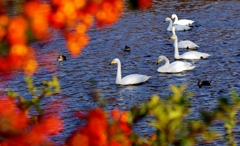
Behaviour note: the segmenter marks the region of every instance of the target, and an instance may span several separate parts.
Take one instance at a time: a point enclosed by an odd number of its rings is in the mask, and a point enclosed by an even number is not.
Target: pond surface
[[[188,118],[198,118],[200,109],[207,109],[211,110],[216,105],[217,97],[228,94],[232,89],[240,92],[240,50],[239,46],[240,38],[240,2],[236,1],[230,1],[226,2],[220,1],[165,1],[154,1],[153,7],[145,11],[133,10],[126,10],[122,17],[116,24],[109,28],[100,29],[92,28],[89,33],[91,39],[89,45],[84,49],[79,57],[75,58],[71,57],[65,46],[65,41],[56,31],[49,42],[37,42],[32,45],[36,48],[37,57],[40,66],[33,78],[38,86],[42,80],[49,80],[53,76],[58,76],[62,89],[60,93],[44,100],[42,104],[45,105],[51,101],[56,100],[60,100],[64,102],[64,107],[55,104],[46,111],[49,113],[53,113],[61,109],[59,113],[64,120],[65,127],[63,133],[53,138],[60,145],[73,129],[83,123],[74,117],[74,111],[84,111],[97,106],[92,97],[92,92],[97,91],[108,103],[106,110],[111,110],[115,108],[119,108],[123,110],[127,110],[134,106],[145,102],[150,99],[153,94],[158,94],[162,99],[171,93],[169,86],[187,84],[186,92],[191,92],[195,94],[191,97],[192,111]],[[158,56],[163,55],[167,56],[171,62],[174,61],[174,54],[173,41],[168,38],[173,34],[167,31],[168,22],[163,22],[166,17],[170,17],[173,13],[177,14],[180,18],[187,18],[195,21],[194,25],[190,31],[182,32],[176,32],[179,39],[188,39],[194,42],[200,46],[198,51],[211,54],[210,58],[197,61],[189,61],[197,67],[194,70],[177,74],[161,74],[157,72],[157,68],[161,65],[156,65]],[[117,69],[117,65],[108,65],[115,58],[119,58],[122,63],[122,72],[123,76],[134,73],[138,73],[152,76],[148,82],[137,86],[116,86],[115,81]],[[23,96],[30,97],[25,86],[24,77],[20,75],[9,81],[2,81],[0,88],[7,92],[6,86],[18,92]],[[144,120],[135,126],[135,131],[143,136],[149,134],[152,130]],[[211,86],[199,88],[197,84],[198,79],[207,80],[212,80]],[[55,60],[59,54],[63,54],[67,56],[67,61],[60,64]],[[125,45],[131,46],[131,52],[123,52]],[[221,142],[215,142],[214,145],[221,145]],[[180,49],[180,53],[188,51]],[[220,127],[216,129],[223,131]],[[237,134],[240,130],[236,130]]]

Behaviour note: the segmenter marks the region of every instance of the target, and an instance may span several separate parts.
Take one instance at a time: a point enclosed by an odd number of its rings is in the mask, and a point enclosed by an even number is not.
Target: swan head
[[[168,17],[166,18],[165,18],[164,22],[170,21],[172,20]]]
[[[162,56],[162,55],[158,57],[157,65],[158,64],[166,57],[164,56]]]
[[[117,58],[116,58],[114,59],[113,59],[109,65],[115,64],[120,62],[121,61]]]
[[[177,16],[176,14],[172,14],[171,18],[173,19],[178,17]]]

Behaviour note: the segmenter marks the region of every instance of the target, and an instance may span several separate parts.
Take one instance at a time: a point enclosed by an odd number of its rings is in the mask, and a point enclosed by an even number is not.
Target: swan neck
[[[176,35],[175,30],[172,26],[172,31],[173,35],[177,36]]]
[[[172,24],[173,26],[172,22],[173,23],[171,19],[169,19],[170,23],[169,22],[168,30],[172,31],[170,30],[172,30]]]
[[[121,73],[121,64],[120,60],[117,64],[117,70],[116,83],[120,83],[122,78]]]
[[[176,15],[175,17],[174,23],[175,25],[178,21],[178,17]]]
[[[178,37],[175,35],[174,43],[175,51],[174,55],[175,59],[179,59],[179,55],[178,44]]]
[[[169,66],[170,62],[169,62],[168,58],[164,57],[165,62],[164,66]]]

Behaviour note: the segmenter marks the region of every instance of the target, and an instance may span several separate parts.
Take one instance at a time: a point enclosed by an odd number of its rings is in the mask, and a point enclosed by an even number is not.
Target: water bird
[[[131,50],[131,48],[130,47],[126,45],[124,49],[125,52],[130,52]]]
[[[199,79],[198,80],[198,84],[197,84],[200,89],[202,86],[211,86],[211,81],[206,80],[202,81]]]
[[[176,31],[186,31],[191,29],[191,27],[183,25],[174,25],[176,29]],[[172,21],[168,16],[167,18],[165,18],[164,22],[165,22],[169,21],[169,25],[167,29],[168,31],[172,31],[173,22]]]
[[[176,25],[176,24],[179,25],[192,26],[192,25],[195,21],[187,19],[182,19],[178,20],[178,16],[176,14],[172,14],[171,18],[176,20],[174,22],[173,24]]]
[[[59,55],[58,59],[56,60],[59,62],[65,61],[66,60],[66,56],[62,55]]]
[[[183,53],[185,54],[179,55],[178,44],[178,38],[176,34],[172,36],[171,35],[170,39],[174,40],[175,53],[174,54],[175,59],[192,59],[192,60],[208,58],[210,56],[209,54],[195,51],[190,51]],[[173,28],[174,29],[175,29],[174,25]]]
[[[191,49],[197,49],[199,46],[193,42],[189,40],[182,40],[184,41],[179,41],[178,44],[178,48]],[[173,35],[176,35],[174,27],[172,27],[172,31]],[[174,48],[175,46],[175,44],[173,43]]]
[[[170,64],[170,63],[167,57],[162,55],[158,57],[158,61],[157,64],[158,64],[162,61],[164,60],[165,62],[165,64],[161,66],[157,69],[158,72],[163,73],[179,73],[187,70],[191,70],[195,68],[196,67],[191,64],[192,63],[180,61],[175,61]]]
[[[128,85],[139,84],[147,81],[151,76],[144,75],[140,74],[131,74],[126,76],[122,78],[121,69],[121,63],[119,59],[118,58],[114,58],[116,59],[113,59],[109,65],[113,64],[117,64],[117,71],[116,82],[114,83],[122,85]]]

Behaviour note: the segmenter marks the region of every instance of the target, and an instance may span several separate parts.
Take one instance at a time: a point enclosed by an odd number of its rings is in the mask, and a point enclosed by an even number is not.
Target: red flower
[[[107,141],[107,118],[105,113],[102,109],[98,108],[95,109],[91,110],[90,110],[88,114],[88,119],[87,124],[83,127],[79,129],[73,134],[68,142],[68,145],[73,146],[78,146],[82,145],[87,146],[107,146],[108,142]]]
[[[0,133],[7,135],[14,135],[17,133],[21,132],[22,129],[26,128],[26,127],[28,123],[28,119],[26,114],[22,111],[17,108],[16,104],[13,100],[9,98],[4,96],[5,97],[0,97]]]

